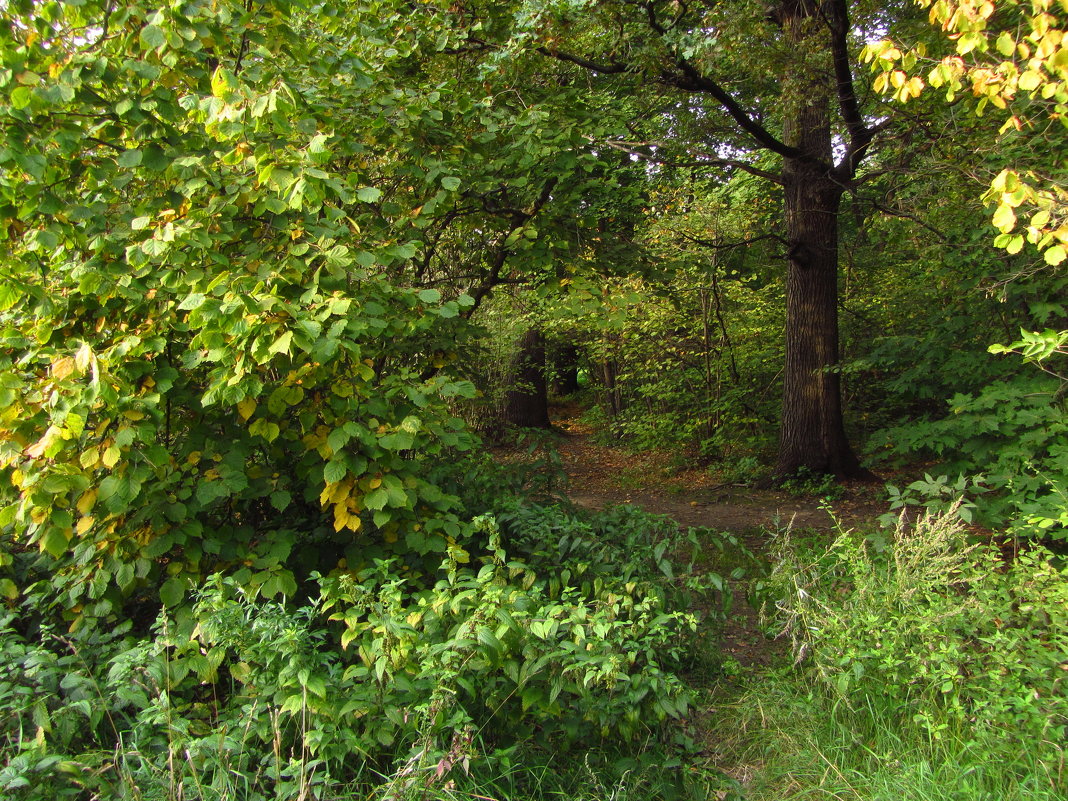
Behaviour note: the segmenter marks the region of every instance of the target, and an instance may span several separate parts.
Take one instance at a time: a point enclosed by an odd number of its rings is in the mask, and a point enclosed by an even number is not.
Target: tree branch
[[[829,4],[829,17],[827,23],[831,33],[832,51],[837,93],[842,116],[852,141],[858,142],[867,137],[870,142],[871,132],[865,125],[860,111],[853,80],[849,57],[847,36],[849,29],[848,5],[842,0],[832,0]]]
[[[470,293],[474,302],[462,315],[468,319],[477,309],[481,303],[495,287],[503,282],[500,275],[512,251],[503,245],[510,235],[524,225],[540,211],[551,198],[551,193],[558,183],[558,179],[554,177],[547,181],[537,199],[528,211],[515,210],[512,216],[512,224],[501,239],[487,275],[477,288]]]
[[[538,47],[537,52],[549,57],[575,64],[588,70],[604,74],[620,74],[629,71],[629,66],[615,61],[609,64],[598,63],[554,48]]]
[[[726,243],[693,236],[684,232],[669,228],[668,230],[692,242],[701,246],[717,250],[727,250],[750,245],[760,241],[769,240],[773,240],[778,242],[784,246],[788,244],[787,240],[778,234],[770,233],[735,242]]]
[[[666,71],[661,72],[660,81],[681,90],[708,94],[715,99],[735,122],[761,146],[786,158],[803,159],[807,158],[801,150],[787,145],[772,134],[758,122],[725,90],[716,82],[700,73],[688,60],[680,56],[675,62],[682,75]]]
[[[782,185],[781,176],[761,169],[740,161],[712,156],[705,154],[696,154],[701,160],[690,162],[678,162],[656,157],[651,154],[635,149],[640,146],[651,147],[657,147],[661,145],[656,142],[627,142],[608,140],[598,142],[592,137],[586,136],[588,140],[596,144],[601,144],[636,157],[644,161],[677,168],[708,167],[724,167],[735,168],[772,182],[778,185]]]

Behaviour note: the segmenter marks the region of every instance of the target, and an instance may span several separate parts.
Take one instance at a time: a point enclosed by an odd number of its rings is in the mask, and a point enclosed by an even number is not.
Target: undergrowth
[[[685,560],[685,539],[665,520],[634,510],[616,510],[584,519],[564,508],[513,499],[494,514],[476,518],[465,541],[452,542],[437,574],[427,577],[397,558],[320,577],[305,601],[286,603],[260,598],[226,576],[216,575],[203,585],[190,605],[162,612],[146,637],[126,625],[110,632],[90,624],[69,634],[46,626],[30,631],[10,614],[0,622],[1,797],[15,799],[98,798],[207,799],[447,798],[507,792],[506,797],[679,797],[696,781],[684,768],[684,756],[694,748],[676,722],[688,716],[694,696],[677,673],[709,644],[721,612],[715,595],[723,580],[699,573]],[[692,605],[708,610],[705,619],[689,610]]]
[[[892,535],[838,530],[833,539],[785,531],[774,538],[772,570],[756,587],[770,631],[791,638],[795,665],[744,682],[744,689],[717,696],[709,740],[749,801],[820,798],[948,800],[999,799],[1061,799],[1068,788],[1065,746],[1068,735],[1068,572],[1059,557],[1036,545],[1007,559],[995,546],[972,542],[954,508],[908,522],[902,518]]]

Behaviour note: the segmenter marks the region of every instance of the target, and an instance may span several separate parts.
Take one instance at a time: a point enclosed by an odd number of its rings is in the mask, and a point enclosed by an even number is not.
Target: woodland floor
[[[754,555],[763,554],[772,531],[788,527],[832,531],[834,522],[822,499],[725,483],[708,470],[697,468],[679,468],[669,452],[635,454],[620,448],[595,443],[592,429],[581,421],[581,407],[562,404],[551,409],[553,426],[563,435],[556,446],[568,480],[568,495],[575,504],[593,509],[620,504],[634,504],[649,512],[666,515],[677,521],[682,528],[705,527],[735,534]],[[760,631],[757,611],[746,601],[744,581],[731,582],[734,596],[733,610],[723,632],[723,651],[738,662],[743,670],[768,666],[783,657],[786,643],[767,639]],[[887,510],[887,504],[876,501],[871,483],[843,486],[842,497],[829,503],[835,517],[844,528],[870,521]]]

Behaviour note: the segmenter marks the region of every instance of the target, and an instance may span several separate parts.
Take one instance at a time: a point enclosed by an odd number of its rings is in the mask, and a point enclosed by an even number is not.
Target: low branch
[[[892,208],[881,203],[873,198],[867,198],[874,209],[890,216],[909,220],[924,228],[938,237],[940,241],[944,242],[949,241],[949,237],[945,233],[913,214],[899,209]]]

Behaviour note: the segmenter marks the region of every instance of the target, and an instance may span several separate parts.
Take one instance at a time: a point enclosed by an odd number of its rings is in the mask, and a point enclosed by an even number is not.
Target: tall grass
[[[773,567],[758,588],[776,632],[792,638],[794,664],[747,679],[744,687],[713,694],[714,713],[707,735],[718,763],[738,782],[734,796],[753,801],[828,799],[947,801],[1051,801],[1068,797],[1065,739],[1068,728],[1068,572],[1060,558],[1037,546],[1008,560],[995,547],[972,542],[953,510],[884,532],[837,531],[831,538],[782,531],[773,541]]]

